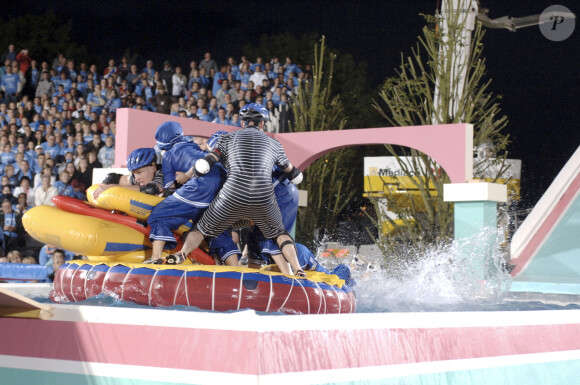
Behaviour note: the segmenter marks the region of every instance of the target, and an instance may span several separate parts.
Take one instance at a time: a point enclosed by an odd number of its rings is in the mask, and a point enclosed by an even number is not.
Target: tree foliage
[[[18,17],[10,17],[6,20],[2,20],[0,24],[0,47],[6,47],[11,43],[15,44],[17,49],[28,48],[31,56],[40,60],[44,60],[49,61],[56,57],[58,53],[62,53],[68,58],[79,59],[81,58],[88,59],[89,55],[88,51],[84,46],[80,47],[72,40],[71,33],[71,28],[72,24],[71,20],[64,22],[60,20],[51,10],[45,14],[37,15],[30,14]]]
[[[311,245],[315,236],[315,230],[319,231],[319,238],[332,232],[336,225],[338,217],[355,194],[355,190],[351,188],[354,174],[353,170],[349,165],[349,160],[353,158],[354,152],[351,148],[335,151],[320,158],[307,168],[304,172],[304,179],[300,187],[308,191],[308,207],[299,209],[297,239],[304,243]],[[299,87],[299,91],[292,101],[292,107],[295,122],[292,127],[294,131],[300,132],[307,131],[341,130],[347,125],[340,96],[332,94],[333,69],[336,57],[333,53],[327,56],[324,36],[314,49],[314,61],[312,82],[309,87]],[[325,67],[325,61],[328,57],[329,64]],[[324,68],[329,68],[326,73]]]
[[[501,131],[507,124],[507,118],[501,114],[498,98],[489,91],[491,79],[485,80],[486,68],[482,41],[484,34],[479,23],[473,32],[468,59],[463,64],[456,59],[457,48],[464,44],[462,36],[464,21],[456,15],[451,15],[444,27],[442,18],[425,16],[430,25],[424,27],[419,41],[408,58],[401,55],[401,63],[396,75],[387,79],[379,93],[380,100],[374,102],[374,107],[391,126],[428,125],[454,123],[472,123],[474,127],[474,146],[491,141],[499,152],[505,150],[509,140]],[[450,182],[447,174],[430,158],[417,150],[387,145],[388,154],[396,157],[401,168],[414,186],[415,195],[410,195],[408,204],[404,207],[395,205],[393,194],[387,196],[388,208],[397,214],[401,220],[398,224],[392,219],[380,214],[381,210],[377,210],[379,217],[376,224],[379,228],[379,234],[383,233],[380,228],[385,220],[393,226],[400,239],[415,244],[450,238],[452,231],[452,205],[443,201],[443,185]],[[395,237],[380,237],[377,242],[387,254],[395,241]],[[462,65],[467,66],[463,89],[459,87],[461,76]],[[405,163],[401,156],[411,156],[411,162]],[[438,99],[434,96],[437,87],[439,93]],[[374,199],[377,209],[380,202]]]
[[[345,115],[349,117],[344,128],[358,128],[369,127],[376,123],[375,114],[370,114],[369,110],[372,100],[372,96],[367,76],[367,66],[366,62],[358,63],[349,53],[342,53],[332,47],[322,51],[325,56],[320,62],[323,72],[329,73],[332,64],[333,81],[329,83],[329,77],[321,79],[323,86],[331,87],[331,93],[340,94]],[[303,71],[305,66],[314,63],[315,59],[312,47],[316,45],[321,38],[318,33],[303,34],[299,39],[289,33],[283,33],[278,35],[262,35],[257,46],[250,44],[246,45],[242,50],[249,60],[253,61],[259,56],[265,58],[278,57],[283,65],[286,57],[290,57],[294,63],[302,66]]]
[[[286,57],[290,57],[294,63],[313,63],[314,59],[312,49],[312,47],[316,44],[320,37],[317,33],[305,34],[298,39],[289,32],[276,35],[271,35],[263,34],[259,39],[259,44],[256,46],[249,44],[243,47],[242,51],[248,58],[248,60],[253,61],[259,56],[266,58],[278,57],[283,65]]]
[[[304,71],[307,64],[311,65],[312,77],[309,89],[300,89],[300,94],[293,101],[292,108],[297,119],[293,129],[299,131],[350,129],[375,126],[379,123],[376,114],[369,113],[372,97],[366,73],[366,63],[357,63],[351,54],[343,54],[335,49],[327,48],[324,41],[317,33],[306,34],[298,38],[288,32],[278,35],[262,35],[257,45],[248,45],[243,48],[244,53],[251,62],[257,57],[270,58],[276,55],[283,64],[286,57],[290,57],[294,63],[301,65]],[[332,234],[338,219],[345,212],[353,210],[352,206],[360,205],[356,198],[362,197],[362,178],[354,178],[354,170],[362,167],[362,152],[359,148],[339,151],[326,155],[308,167],[305,173],[305,180],[299,188],[309,190],[308,208],[299,210],[297,238],[302,242],[311,245],[316,228],[319,232],[319,236]]]

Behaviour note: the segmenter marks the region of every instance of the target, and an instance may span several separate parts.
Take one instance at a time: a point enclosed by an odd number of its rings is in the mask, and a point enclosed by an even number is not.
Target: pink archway
[[[304,169],[322,155],[341,148],[360,145],[390,144],[410,147],[426,153],[447,171],[452,183],[463,183],[472,179],[473,157],[473,129],[471,124],[449,124],[447,125],[373,128],[336,131],[323,131],[276,134],[271,135],[283,145],[291,162],[299,168]],[[218,130],[233,131],[232,127],[150,112],[131,109],[120,109],[117,113],[116,150],[114,167],[125,167],[127,158],[132,150],[142,147],[153,147],[155,143],[154,134],[157,127],[164,122],[170,120],[181,124],[186,135],[208,137]]]

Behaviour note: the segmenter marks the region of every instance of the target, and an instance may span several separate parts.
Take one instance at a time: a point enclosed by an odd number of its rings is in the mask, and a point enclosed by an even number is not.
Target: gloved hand
[[[286,177],[294,184],[297,185],[301,183],[303,179],[303,174],[298,168],[294,167],[293,168],[290,172],[286,173]]]
[[[207,174],[210,170],[211,167],[209,163],[206,159],[202,158],[197,160],[194,165],[194,176],[198,177],[199,176]]]

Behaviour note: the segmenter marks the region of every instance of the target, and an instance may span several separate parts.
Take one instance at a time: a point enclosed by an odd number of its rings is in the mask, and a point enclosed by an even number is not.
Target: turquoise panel
[[[580,295],[580,283],[561,283],[541,282],[517,281],[513,281],[510,288],[510,292],[528,292],[550,294]]]
[[[534,364],[496,367],[490,368],[415,375],[388,378],[370,379],[363,378],[345,382],[328,382],[319,384],[336,385],[372,385],[376,384],[387,385],[490,385],[544,385],[548,384],[569,385],[577,385],[580,371],[580,360],[569,360]],[[27,370],[0,368],[1,384],[6,385],[40,384],[45,385],[171,385],[176,383],[142,380],[138,380],[99,376],[84,375]],[[191,384],[197,384],[193,378]],[[255,383],[259,383],[258,377]],[[273,379],[269,375],[269,380]]]
[[[580,283],[580,195],[576,195],[573,201],[544,243],[537,252],[528,266],[517,277],[517,281],[538,282],[569,283]]]
[[[455,239],[469,238],[480,233],[481,230],[486,227],[497,228],[497,203],[489,201],[478,201],[474,202],[454,202]]]
[[[41,371],[27,370],[4,368],[0,368],[0,383],[3,385],[86,385],[175,385],[175,382],[164,382],[110,377],[51,372]],[[187,384],[197,384],[195,381]],[[59,369],[55,367],[55,370]]]
[[[472,370],[446,372],[399,377],[378,379],[358,380],[346,382],[339,382],[325,383],[329,385],[400,385],[579,385],[580,360],[572,360],[570,361],[563,361],[524,365],[500,367]]]
[[[493,264],[492,260],[494,247],[496,240],[496,236],[495,231],[481,231],[489,228],[493,229],[497,228],[497,203],[490,201],[476,201],[472,202],[454,202],[454,225],[455,239],[458,243],[459,249],[459,254],[457,258],[458,263],[463,264],[466,268],[461,271],[461,277],[455,276],[457,280],[478,281],[485,280],[488,275],[486,271],[491,268]]]

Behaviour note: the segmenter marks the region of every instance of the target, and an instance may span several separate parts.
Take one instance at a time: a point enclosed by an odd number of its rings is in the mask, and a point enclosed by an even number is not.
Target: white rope
[[[350,309],[350,313],[353,313],[356,308],[354,310],[353,307],[353,302],[356,301],[356,296],[353,291],[354,301],[351,300],[351,298],[350,294],[347,293],[348,299],[349,297]]]
[[[185,269],[183,273],[184,281],[184,288],[186,297],[187,305],[188,306],[190,306],[190,304],[187,287],[187,278],[186,276],[187,272]]]
[[[152,306],[151,304],[152,290],[154,281],[159,270],[160,269],[156,269],[154,274],[151,280],[151,281],[148,293],[148,305],[151,306]]]
[[[294,285],[292,284],[290,287],[290,289],[286,298],[283,303],[278,310],[283,309],[286,303],[290,297],[291,294],[293,290]],[[293,280],[294,282],[294,277]]]
[[[71,276],[70,281],[70,289],[71,297],[72,297],[74,302],[77,302],[76,297],[75,299],[73,288],[74,290],[73,283],[73,279],[76,274],[77,273],[81,266],[79,264],[77,268]]]
[[[310,301],[307,293],[304,287],[300,281],[300,280],[295,279],[300,285],[304,292],[306,299],[307,304],[308,306],[308,310],[307,314],[311,314],[310,311]]]
[[[336,297],[338,301],[338,314],[342,313],[341,312],[341,301],[336,290],[334,286],[330,285],[330,286],[334,292]]]
[[[63,280],[64,272],[60,274],[60,286],[62,294],[63,295],[65,295],[63,288]],[[55,273],[56,275],[56,272]]]
[[[87,289],[87,281],[91,271],[97,265],[92,265],[88,272],[87,271],[86,276],[84,282],[84,291],[85,299],[88,298]]]
[[[124,300],[124,290],[126,281],[128,278],[130,274],[133,269],[132,267],[131,267],[125,276],[121,285],[121,294],[120,299],[123,300]]]
[[[244,271],[242,270],[240,279],[240,283],[239,290],[238,299],[237,310],[239,310],[241,305],[242,294],[243,286],[243,281]]]
[[[269,279],[270,283],[270,289],[268,301],[267,307],[265,311],[267,312],[271,311],[269,310],[270,308],[271,302],[274,294],[272,278],[272,275],[268,274]]]
[[[179,287],[180,289],[181,283],[184,279],[185,272],[184,270],[184,274],[182,274],[178,283],[175,288],[175,291],[173,305],[174,307],[176,304],[176,300],[178,292]],[[186,292],[186,296],[187,298],[187,294]]]
[[[214,269],[213,273],[212,282],[212,306],[211,310],[214,311],[215,292],[215,278],[216,272]]]
[[[318,282],[315,282],[317,286],[320,291],[319,292],[320,301],[319,302],[319,308],[317,314],[320,314],[321,306],[322,308],[322,303],[324,302],[324,315],[326,312],[326,300],[323,289],[320,286]]]
[[[108,268],[106,272],[105,273],[105,277],[104,277],[100,293],[99,294],[104,292],[105,283],[106,283],[109,273],[111,267],[109,265]]]

